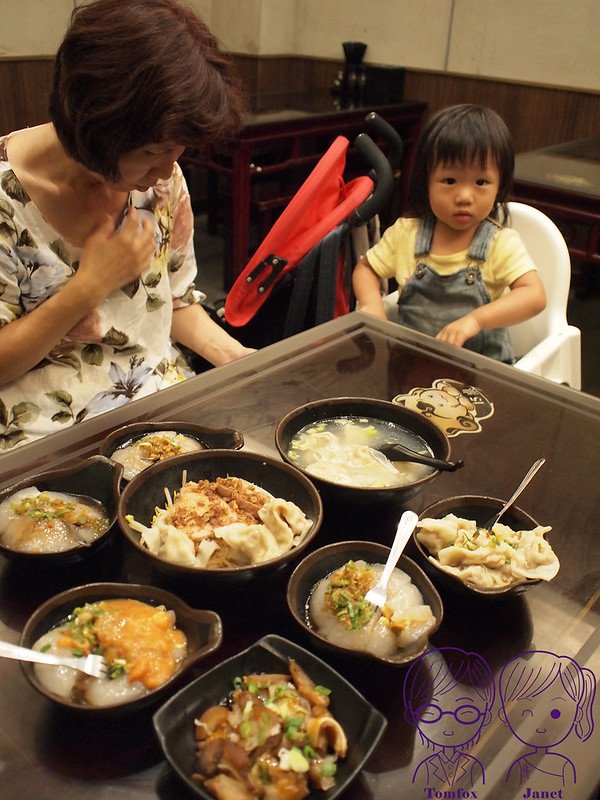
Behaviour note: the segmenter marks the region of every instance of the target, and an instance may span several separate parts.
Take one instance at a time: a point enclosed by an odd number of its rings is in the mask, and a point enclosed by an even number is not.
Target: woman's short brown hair
[[[56,55],[49,110],[57,135],[69,156],[109,180],[118,179],[118,160],[127,152],[150,143],[170,142],[185,146],[197,146],[228,137],[239,128],[245,107],[242,91],[229,59],[220,50],[217,40],[192,10],[176,0],[97,0],[74,9],[70,25]]]

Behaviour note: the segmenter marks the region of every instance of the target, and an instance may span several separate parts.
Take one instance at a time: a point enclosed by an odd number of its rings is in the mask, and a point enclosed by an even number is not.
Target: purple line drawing
[[[498,687],[501,705],[498,715],[514,736],[532,749],[511,763],[505,781],[516,780],[521,784],[543,778],[556,778],[564,786],[576,783],[576,768],[571,760],[553,748],[562,743],[573,732],[584,743],[594,730],[593,705],[596,689],[596,680],[592,671],[579,665],[570,657],[541,650],[534,650],[519,654],[506,663],[500,673]]]
[[[493,675],[488,663],[479,654],[452,647],[443,647],[436,650],[429,650],[413,662],[407,671],[403,684],[405,716],[418,730],[422,743],[437,752],[420,761],[413,775],[412,783],[424,781],[428,787],[436,782],[453,786],[472,787],[480,780],[485,784],[485,771],[482,763],[466,751],[479,740],[483,728],[491,722],[495,691]]]

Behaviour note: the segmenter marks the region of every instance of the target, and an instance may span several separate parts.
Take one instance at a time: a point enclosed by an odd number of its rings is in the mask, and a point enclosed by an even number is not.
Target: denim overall
[[[467,257],[468,265],[453,275],[440,275],[422,259],[430,252],[436,217],[429,215],[420,220],[415,247],[416,269],[399,294],[398,305],[398,321],[402,324],[427,334],[434,336],[446,325],[491,301],[479,267],[485,262],[491,240],[499,229],[499,225],[488,219],[481,222],[472,241]],[[507,363],[513,362],[513,353],[507,328],[482,331],[464,343],[465,348]]]

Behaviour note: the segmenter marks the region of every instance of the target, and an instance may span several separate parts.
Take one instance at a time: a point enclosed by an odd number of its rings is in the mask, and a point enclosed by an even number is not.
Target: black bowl
[[[74,462],[63,468],[36,474],[28,477],[0,492],[0,504],[18,491],[30,487],[35,487],[39,490],[64,493],[83,498],[90,498],[100,503],[104,508],[110,523],[106,530],[90,544],[77,546],[67,550],[47,553],[26,553],[0,544],[0,553],[8,559],[28,567],[52,568],[61,565],[84,560],[94,554],[108,542],[116,526],[120,479],[122,474],[122,466],[111,461],[103,456],[97,455],[84,460]]]
[[[368,417],[392,423],[402,427],[415,436],[415,448],[424,441],[431,449],[433,456],[447,460],[450,455],[450,442],[444,433],[432,422],[418,413],[392,402],[368,398],[337,397],[311,402],[292,410],[278,424],[275,434],[275,445],[284,460],[296,466],[288,454],[291,441],[303,427],[315,422],[336,417],[353,416]],[[382,501],[395,501],[401,503],[413,497],[440,474],[438,469],[432,469],[423,477],[405,485],[386,488],[358,487],[337,483],[313,476],[307,470],[302,470],[319,488],[338,500],[367,503]]]
[[[241,449],[245,443],[242,433],[235,429],[229,428],[216,429],[189,422],[175,421],[148,422],[130,423],[114,430],[102,441],[99,450],[100,454],[110,458],[116,450],[131,444],[149,434],[167,430],[176,432],[194,439],[205,449]]]
[[[338,762],[335,786],[326,791],[311,792],[309,798],[331,800],[345,791],[361,769],[377,745],[387,725],[385,718],[347,681],[323,661],[299,646],[279,636],[270,635],[261,639],[248,649],[225,661],[185,687],[161,707],[154,716],[154,726],[165,756],[172,767],[182,780],[195,795],[206,800],[214,800],[214,796],[190,778],[196,770],[195,759],[196,746],[194,732],[194,720],[207,708],[225,701],[232,688],[232,680],[237,676],[259,673],[287,673],[289,658],[294,659],[317,685],[323,685],[331,690],[331,713],[344,729],[348,742],[347,756]]]
[[[287,592],[288,607],[294,620],[320,651],[337,656],[371,660],[396,666],[404,666],[426,651],[429,645],[428,638],[419,642],[418,646],[405,651],[399,652],[397,656],[384,658],[377,656],[370,652],[361,652],[338,646],[319,634],[308,619],[308,603],[311,592],[317,583],[333,571],[341,567],[350,560],[362,560],[371,564],[376,563],[385,564],[390,548],[379,543],[360,541],[345,541],[330,544],[316,550],[304,558],[294,570],[288,583]],[[435,627],[430,634],[436,631],[443,619],[443,608],[440,596],[421,568],[407,556],[402,555],[396,566],[409,575],[413,583],[421,592],[424,603],[430,606],[436,621]]]
[[[191,608],[177,596],[161,588],[136,584],[110,583],[94,583],[72,588],[54,596],[39,606],[26,623],[20,639],[21,646],[30,648],[43,634],[64,622],[73,609],[84,604],[118,598],[134,599],[154,606],[164,605],[167,610],[175,611],[176,627],[185,633],[187,640],[187,655],[174,675],[162,685],[143,696],[126,702],[104,707],[86,705],[54,695],[36,677],[33,664],[23,662],[22,667],[26,677],[34,688],[49,699],[66,708],[92,716],[115,715],[134,712],[160,701],[171,691],[185,672],[219,647],[222,642],[222,624],[219,615],[212,611]]]
[[[467,583],[442,569],[437,561],[417,538],[418,524],[412,536],[417,552],[417,559],[434,583],[449,590],[466,595],[495,599],[519,594],[540,583],[542,579],[530,579],[525,582],[513,586],[488,589],[483,589]],[[489,496],[459,495],[438,501],[423,510],[420,514],[420,519],[430,518],[440,519],[451,513],[461,518],[475,521],[478,525],[482,525],[501,509],[506,501]],[[527,512],[516,506],[512,506],[502,515],[501,522],[514,530],[531,530],[540,525]]]
[[[233,450],[207,450],[176,457],[159,463],[139,474],[124,489],[119,502],[118,515],[119,524],[128,541],[162,573],[170,577],[178,575],[191,577],[201,583],[215,582],[238,582],[252,579],[269,571],[282,567],[295,558],[310,544],[320,528],[323,512],[321,499],[314,485],[298,470],[276,459],[256,453]],[[153,554],[140,543],[140,534],[130,526],[126,516],[131,515],[142,524],[149,526],[156,507],[165,507],[165,486],[172,495],[180,489],[184,470],[188,481],[210,480],[228,476],[242,478],[274,495],[296,504],[313,523],[300,544],[280,556],[257,564],[218,569],[198,568],[167,561]]]

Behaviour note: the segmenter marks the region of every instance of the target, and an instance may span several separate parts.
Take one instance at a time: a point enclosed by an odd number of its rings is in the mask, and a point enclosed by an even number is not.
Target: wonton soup
[[[387,488],[407,485],[427,476],[433,471],[432,467],[405,461],[391,461],[375,449],[386,444],[397,443],[426,455],[433,455],[432,450],[420,436],[395,423],[366,416],[340,416],[317,421],[304,426],[291,439],[287,454],[292,463],[312,476],[335,483],[362,488]]]

